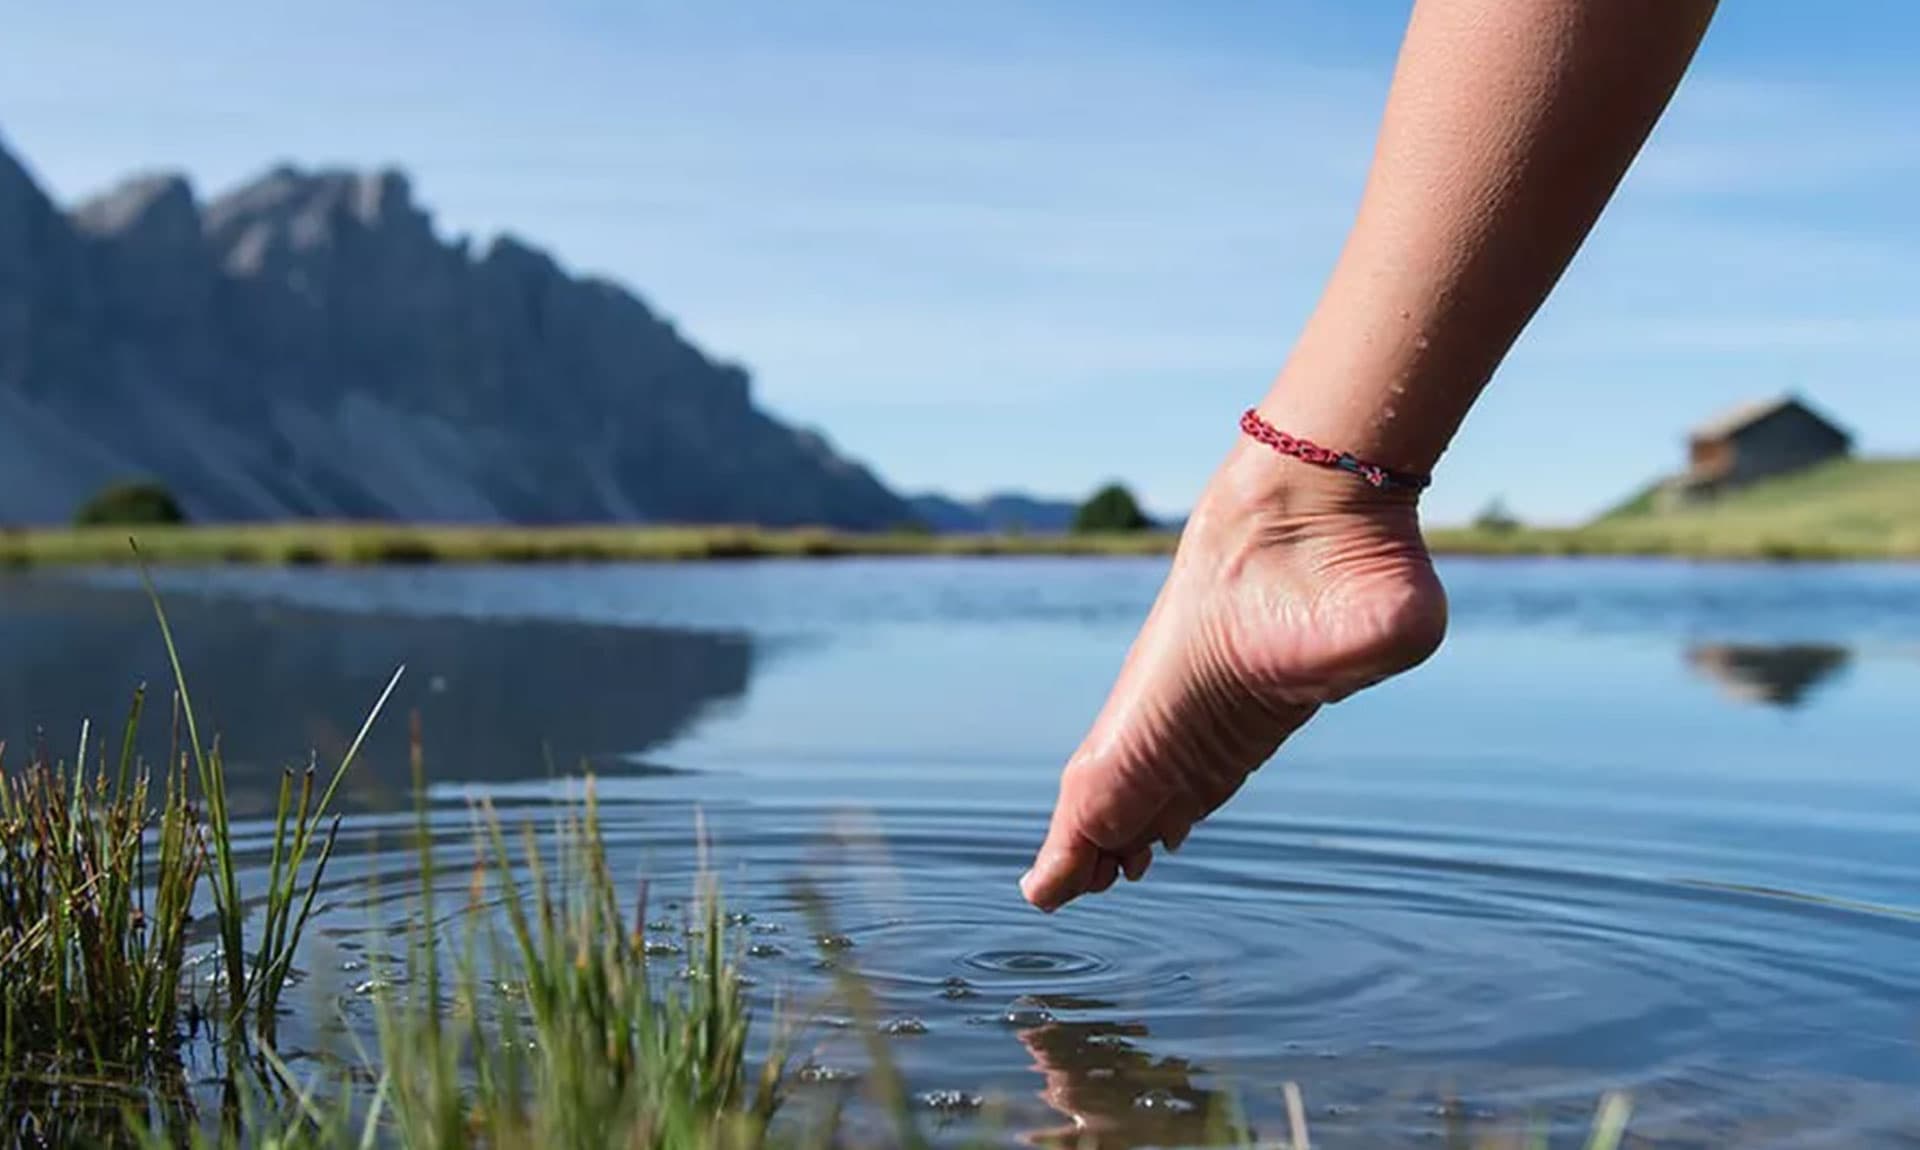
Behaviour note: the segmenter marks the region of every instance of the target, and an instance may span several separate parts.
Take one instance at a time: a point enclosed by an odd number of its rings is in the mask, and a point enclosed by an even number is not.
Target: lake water
[[[653,875],[657,901],[683,897],[698,866],[697,817],[733,907],[755,915],[754,993],[806,1001],[827,987],[794,884],[817,883],[885,1013],[925,1024],[894,1043],[915,1090],[977,1092],[1000,1102],[991,1128],[1032,1142],[1080,1130],[1098,1147],[1197,1142],[1207,1100],[1231,1095],[1265,1133],[1283,1129],[1281,1083],[1300,1083],[1320,1146],[1399,1146],[1546,1117],[1573,1130],[1607,1089],[1633,1092],[1636,1131],[1665,1145],[1914,1146],[1920,1129],[1920,567],[1723,567],[1653,562],[1449,562],[1455,629],[1439,658],[1410,676],[1328,710],[1150,879],[1044,918],[1021,904],[1014,886],[1043,828],[1058,768],[1096,708],[1164,569],[1162,560],[858,560],[620,568],[166,572],[162,578],[205,725],[223,730],[240,810],[260,814],[282,763],[338,753],[395,664],[409,665],[397,702],[347,789],[355,853],[339,865],[307,971],[316,998],[366,1017],[352,984],[406,908],[366,896],[371,875],[392,887],[409,860],[375,843],[409,805],[404,712],[422,713],[439,822],[456,834],[475,794],[538,812],[584,761],[596,770],[616,871]],[[83,714],[117,725],[135,682],[167,677],[146,603],[124,572],[0,578],[0,735],[71,745]],[[804,1045],[817,1068],[858,1070],[857,1035],[824,1027]],[[955,1139],[980,1132],[987,1118],[933,1115]]]

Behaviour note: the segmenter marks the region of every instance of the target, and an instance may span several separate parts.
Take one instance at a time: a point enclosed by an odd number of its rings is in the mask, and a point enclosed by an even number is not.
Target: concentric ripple
[[[960,960],[962,965],[987,973],[1021,978],[1038,977],[1074,977],[1102,972],[1111,965],[1106,959],[1094,954],[1052,950],[1025,950],[991,949],[963,955]]]
[[[1889,1081],[1920,1069],[1897,1032],[1920,995],[1920,924],[1897,913],[1783,894],[1590,868],[1500,840],[1462,843],[1370,828],[1222,822],[1200,850],[1158,864],[1150,881],[1047,917],[1025,908],[1007,883],[1028,841],[1009,815],[895,810],[855,835],[830,815],[707,804],[706,815],[755,995],[831,1001],[837,973],[851,967],[877,992],[875,1027],[890,1034],[917,1093],[1028,1092],[1033,1073],[1123,1123],[1205,1121],[1208,1099],[1226,1082],[1316,1082],[1328,1115],[1379,1116],[1390,1099],[1417,1126],[1455,1113],[1437,1086],[1466,1072],[1490,1085],[1464,1112],[1519,1115],[1624,1087],[1661,1102],[1676,1122],[1719,1113],[1761,1064],[1777,1089],[1790,1071]],[[649,873],[660,912],[650,915],[651,952],[672,963],[700,856],[690,807],[602,802],[613,868]],[[395,904],[353,904],[345,884],[394,860],[345,857],[323,932],[342,936],[405,912]],[[865,1057],[854,1019],[823,1035],[810,1081],[857,1073]],[[808,906],[817,893],[831,922],[823,927]]]

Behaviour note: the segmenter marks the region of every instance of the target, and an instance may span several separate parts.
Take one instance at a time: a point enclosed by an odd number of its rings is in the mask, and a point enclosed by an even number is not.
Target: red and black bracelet
[[[1251,407],[1241,416],[1240,427],[1246,435],[1280,453],[1312,464],[1340,469],[1357,475],[1375,488],[1421,491],[1432,483],[1431,475],[1395,470],[1364,461],[1352,455],[1322,447],[1308,440],[1291,435],[1272,426]]]

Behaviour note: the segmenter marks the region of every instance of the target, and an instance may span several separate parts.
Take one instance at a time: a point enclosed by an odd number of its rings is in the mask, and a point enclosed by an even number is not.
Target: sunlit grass
[[[584,563],[883,556],[1106,555],[1170,553],[1176,537],[1163,533],[1095,535],[935,535],[920,533],[861,533],[809,528],[630,526],[566,526],[544,527],[304,522],[138,528],[141,555],[151,563],[173,565],[312,565]],[[0,529],[0,567],[129,564],[125,528]]]
[[[169,1037],[179,1029],[190,911],[202,866],[197,813],[189,802],[184,765],[163,771],[158,793],[149,768],[134,761],[132,748],[145,700],[136,693],[115,764],[110,765],[104,741],[92,748],[90,728],[83,724],[72,761],[55,760],[45,746],[34,748],[20,769],[7,768],[5,744],[0,744],[0,1003],[4,1004],[4,1075],[48,1080],[109,1073],[127,1066],[146,1069],[173,1056]]]

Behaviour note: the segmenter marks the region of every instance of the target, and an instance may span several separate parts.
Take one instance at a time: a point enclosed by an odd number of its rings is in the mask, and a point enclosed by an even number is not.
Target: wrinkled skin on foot
[[[1421,663],[1440,645],[1446,623],[1446,601],[1421,537],[1415,504],[1407,493],[1377,491],[1349,474],[1308,466],[1242,443],[1212,481],[1183,534],[1172,569],[1101,713],[1064,770],[1050,832],[1020,887],[1028,901],[1048,912],[1083,894],[1108,890],[1122,873],[1134,881],[1146,874],[1155,844],[1176,850],[1196,824],[1222,805],[1319,708]]]

